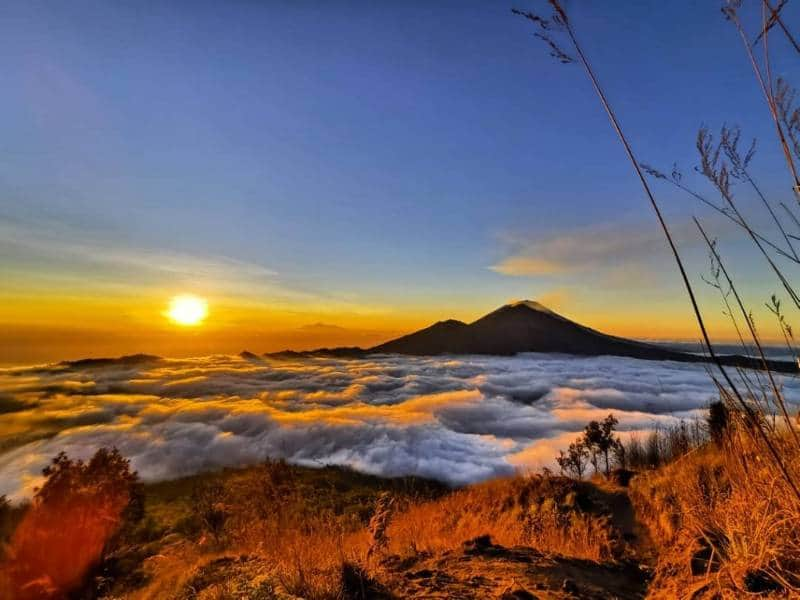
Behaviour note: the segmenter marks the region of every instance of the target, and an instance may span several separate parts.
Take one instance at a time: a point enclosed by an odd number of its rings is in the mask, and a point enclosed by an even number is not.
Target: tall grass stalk
[[[527,19],[543,30],[538,36],[546,41],[551,49],[551,53],[565,63],[574,61],[569,54],[563,51],[551,36],[552,31],[563,32],[577,55],[577,60],[582,65],[643,188],[669,246],[687,293],[709,357],[722,377],[725,385],[715,379],[715,383],[724,397],[735,399],[737,405],[743,410],[770,457],[795,496],[800,502],[800,491],[781,457],[775,441],[763,427],[762,421],[742,394],[721,362],[710,337],[692,285],[676,244],[656,199],[645,177],[643,170],[597,77],[580,45],[568,15],[558,0],[547,0],[553,11],[552,21],[533,13],[512,9],[513,13]],[[778,116],[777,109],[767,88],[762,75],[735,10],[736,6],[730,5],[723,10],[727,17],[733,21],[744,40],[749,56],[770,108],[795,184],[795,193],[800,189],[800,185],[789,149]],[[800,301],[786,280],[784,285],[800,308]],[[739,221],[748,232],[752,231],[742,215],[735,211]],[[779,269],[774,267],[779,279],[785,281]],[[699,138],[698,147],[702,153],[703,145]]]
[[[780,0],[778,5],[774,9],[769,0],[762,0],[764,8],[769,12],[769,18],[763,28],[756,41],[761,37],[767,33],[770,28],[777,24],[785,36],[796,52],[800,53],[800,45],[788,29],[780,15],[780,12],[787,2],[787,0]]]
[[[787,165],[793,181],[793,189],[796,199],[800,204],[800,179],[782,126],[780,121],[774,96],[771,91],[773,85],[766,79],[766,75],[762,72],[754,53],[753,47],[739,18],[737,10],[741,4],[741,0],[728,0],[727,5],[723,7],[723,13],[734,25],[742,42],[760,88],[766,100]]]

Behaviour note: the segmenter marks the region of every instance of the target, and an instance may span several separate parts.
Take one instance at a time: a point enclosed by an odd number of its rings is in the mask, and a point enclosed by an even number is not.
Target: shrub
[[[226,494],[225,489],[221,483],[215,481],[198,487],[192,494],[192,504],[201,529],[212,537],[215,544],[220,545],[225,532],[225,527],[228,520],[229,514],[226,504]]]
[[[41,488],[37,489],[30,507],[12,536],[8,560],[2,570],[14,599],[21,600],[51,595],[61,595],[80,586],[90,569],[99,563],[111,544],[113,536],[123,529],[124,525],[142,517],[142,492],[136,473],[132,472],[128,461],[115,449],[102,448],[89,461],[73,460],[63,453],[59,454],[43,472],[45,480]]]
[[[578,479],[582,479],[586,468],[589,457],[589,451],[583,441],[579,439],[569,445],[567,452],[560,451],[556,460],[560,468],[562,475],[573,476]]]
[[[712,441],[719,446],[724,442],[730,426],[730,417],[729,410],[723,401],[717,401],[710,404],[707,420],[709,435]]]
[[[621,468],[625,468],[625,450],[620,440],[614,433],[618,420],[610,413],[602,422],[592,421],[585,427],[583,434],[570,445],[565,454],[562,450],[556,460],[563,474],[574,476],[578,479],[582,479],[584,474],[587,460],[592,464],[595,473],[600,472],[600,461],[602,457],[604,464],[604,471],[607,478],[610,474],[612,462],[616,460]]]

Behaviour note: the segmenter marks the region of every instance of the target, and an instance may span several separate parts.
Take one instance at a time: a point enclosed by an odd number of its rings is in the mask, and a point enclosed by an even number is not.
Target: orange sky
[[[469,322],[515,298],[485,300],[477,306],[460,306],[452,300],[439,306],[330,304],[301,303],[294,307],[213,295],[207,296],[209,314],[198,326],[182,326],[170,320],[166,314],[171,296],[166,294],[136,297],[39,294],[35,296],[3,297],[0,306],[0,364],[22,364],[97,356],[113,356],[140,352],[168,356],[183,356],[238,352],[246,349],[257,353],[291,349],[308,349],[339,346],[370,346],[429,325],[438,320],[455,318]],[[642,339],[697,340],[696,329],[687,306],[674,302],[612,310],[613,303],[603,301],[597,305],[563,292],[541,295],[540,301],[570,318],[607,333]],[[722,314],[708,314],[709,326],[721,341],[733,339]]]

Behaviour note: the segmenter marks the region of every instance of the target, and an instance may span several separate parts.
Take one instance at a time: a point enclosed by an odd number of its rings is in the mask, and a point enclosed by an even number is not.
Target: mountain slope
[[[608,354],[665,360],[684,355],[657,347],[603,334],[574,322],[533,301],[523,301],[503,306],[468,325],[458,321],[442,321],[430,327],[372,348],[370,352],[409,354],[481,354],[510,355],[522,352],[549,352],[588,355]]]
[[[418,355],[441,354],[455,354],[464,353],[464,349],[469,345],[468,337],[469,325],[457,320],[447,320],[438,322],[426,328],[372,348],[367,352],[384,353],[392,353]]]

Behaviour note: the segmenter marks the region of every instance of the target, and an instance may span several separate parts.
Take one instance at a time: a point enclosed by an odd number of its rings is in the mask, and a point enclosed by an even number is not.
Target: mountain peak
[[[575,322],[556,313],[537,301],[522,300],[509,303],[469,324],[453,320],[440,321],[426,328],[368,349],[365,353],[382,353],[416,355],[468,354],[491,355],[510,355],[533,352],[565,354],[584,356],[618,356],[648,360],[670,360],[682,362],[705,362],[707,357],[674,351],[667,348],[605,334]],[[719,358],[725,365],[759,369],[763,366],[756,358],[732,355]],[[797,373],[797,364],[770,360],[770,368],[788,373]]]
[[[537,301],[531,300],[525,300],[515,301],[510,303],[506,306],[513,308],[523,306],[536,311],[546,313],[552,315],[558,315],[556,313],[547,307]]]

